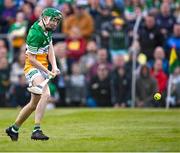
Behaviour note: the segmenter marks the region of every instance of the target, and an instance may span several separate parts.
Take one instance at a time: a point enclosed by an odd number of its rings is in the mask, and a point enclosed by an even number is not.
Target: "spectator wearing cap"
[[[100,6],[99,12],[100,12],[95,19],[95,27],[96,33],[100,34],[101,30],[103,24],[111,22],[111,21],[113,18],[111,14],[111,10],[108,6],[104,5],[105,6]]]
[[[168,37],[173,30],[173,27],[176,21],[176,20],[172,13],[171,12],[170,7],[168,3],[162,3],[160,10],[160,14],[158,15],[156,19],[157,25],[160,30],[160,31],[164,38],[165,39]]]
[[[107,42],[109,45],[108,47],[110,51],[111,55],[112,59],[113,58],[118,55],[122,54],[124,54],[122,55],[127,54],[127,41],[126,32],[124,26],[124,20],[121,18],[118,17],[114,19],[113,18],[112,23],[104,25],[102,32],[102,36],[107,37],[109,37],[109,41]]]
[[[76,3],[75,10],[75,14],[70,15],[70,16],[65,19],[64,18],[63,27],[63,32],[69,36],[71,35],[71,29],[74,27],[78,28],[80,33],[81,33],[82,37],[87,38],[89,38],[92,34],[94,30],[94,23],[92,18],[89,14],[85,9],[84,3],[80,3],[78,0]]]

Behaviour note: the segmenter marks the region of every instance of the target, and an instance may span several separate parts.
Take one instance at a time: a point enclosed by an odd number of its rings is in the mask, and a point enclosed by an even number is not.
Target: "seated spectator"
[[[108,68],[106,64],[105,64],[102,63],[97,66],[97,75],[96,75],[93,77],[91,79],[89,83],[88,94],[87,106],[92,107],[103,107],[112,106],[111,97],[111,81]]]
[[[14,48],[18,48],[18,49],[24,44],[25,40],[25,36],[27,28],[27,23],[24,17],[24,13],[22,12],[18,12],[16,15],[16,19],[15,23],[11,25],[9,30],[9,34],[12,39],[12,44]]]
[[[130,97],[131,89],[130,91],[131,86],[131,82],[128,79],[125,69],[125,67],[121,66],[117,67],[116,68],[113,72],[112,80],[113,84],[112,90],[113,88],[112,94],[113,96],[112,97],[113,105],[116,107],[127,107],[128,105],[128,103],[127,103]]]
[[[155,48],[154,55],[154,59],[153,59],[149,61],[148,60],[148,65],[151,69],[154,65],[154,62],[158,59],[162,60],[163,64],[162,62],[163,66],[163,70],[167,75],[169,73],[168,69],[169,63],[167,59],[165,57],[165,52],[163,48],[159,46]]]
[[[114,1],[115,0],[99,0],[100,5],[102,6],[106,6],[110,8],[112,10],[113,9],[115,4]]]
[[[168,78],[164,71],[163,72],[162,64],[162,60],[158,59],[157,59],[154,64],[154,66],[151,70],[151,76],[152,76],[156,79],[158,87],[158,92],[162,93],[163,94],[165,93],[167,85]]]
[[[67,74],[68,72],[68,71],[67,54],[66,56],[67,52],[67,46],[65,42],[58,42],[58,43],[54,45],[54,49],[58,64],[59,68],[60,67],[62,75],[63,74]]]
[[[144,1],[136,0],[126,0],[125,3],[125,9],[124,13],[125,17],[128,22],[132,22],[132,21],[136,20],[137,17],[140,13],[142,16],[146,16],[147,12],[146,7],[145,9],[144,4],[145,6]]]
[[[101,6],[100,11],[100,12],[95,19],[95,28],[96,32],[95,30],[96,34],[98,34],[100,37],[100,46],[103,48],[108,48],[109,45],[108,40],[109,42],[109,37],[106,35],[102,35],[101,32],[103,28],[103,25],[109,25],[111,22],[113,18],[111,14],[111,11],[109,7],[105,6]]]
[[[73,27],[77,27],[79,30],[82,36],[82,37],[87,38],[89,38],[91,36],[94,29],[94,23],[92,18],[84,8],[84,5],[77,1],[75,9],[75,13],[71,15],[65,19],[64,18],[63,27],[63,32],[69,36],[71,35],[71,30]]]
[[[64,3],[63,3],[61,7],[61,11],[63,15],[64,18],[66,18],[74,13],[74,11],[71,3],[66,2]]]
[[[7,93],[9,89],[10,83],[9,77],[10,71],[9,65],[6,57],[4,57],[0,59],[0,107],[8,106],[7,105],[7,96],[6,92]]]
[[[80,31],[78,27],[72,27],[71,32],[71,34],[66,38],[67,54],[68,62],[68,66],[71,67],[72,63],[75,62],[79,61],[80,57],[85,54],[86,45],[86,41],[81,35]]]
[[[65,42],[58,42],[58,43],[54,45],[54,49],[57,60],[56,59],[57,63],[57,64],[61,71],[61,74],[57,76],[55,80],[56,80],[56,83],[55,83],[58,90],[59,96],[58,102],[54,105],[59,106],[66,106],[65,98],[66,94],[66,86],[65,81],[66,75],[70,72],[70,68],[68,66],[67,58],[66,51],[67,53],[67,48],[65,47],[67,47]]]
[[[132,80],[133,70],[133,66],[132,68],[133,64],[133,57],[134,59],[133,54],[133,50],[130,50],[129,53],[128,60],[125,65],[127,75],[129,80],[131,81]],[[138,56],[136,56],[136,66],[135,73],[138,74],[140,65],[139,64],[138,60]]]
[[[66,103],[71,106],[81,106],[85,104],[86,95],[85,78],[83,74],[81,74],[80,70],[79,63],[73,63],[72,66],[72,73],[66,80]]]
[[[88,41],[86,48],[86,54],[81,57],[80,61],[80,65],[81,71],[83,74],[87,74],[87,73],[92,66],[93,65],[96,63],[97,59],[97,45],[95,41],[93,40],[89,40],[91,41]]]
[[[23,75],[24,73],[25,57],[25,50],[26,50],[25,46],[22,46],[18,57],[18,60],[11,65],[11,67],[10,80],[12,84],[17,84],[19,81],[19,76]]]
[[[67,54],[68,58],[76,60],[80,60],[78,59],[85,53],[86,43],[85,39],[82,37],[80,31],[78,27],[72,27],[70,36],[66,39],[67,50]]]
[[[87,80],[90,80],[93,76],[97,75],[97,69],[99,64],[105,64],[110,72],[112,69],[112,64],[108,62],[108,54],[106,49],[104,48],[100,48],[99,50],[98,48],[97,55],[97,62],[93,65],[92,66],[89,70],[87,74]]]
[[[111,13],[111,9],[107,6],[105,5],[100,7],[100,11],[98,12],[100,12],[95,19],[95,30],[97,34],[100,34],[101,28],[103,24],[111,22],[112,18]]]
[[[38,4],[43,6],[44,8],[49,7],[55,7],[55,5],[56,1],[52,0],[39,0],[38,3]]]
[[[3,5],[4,3],[1,13],[1,18],[0,22],[2,23],[1,26],[2,24],[2,29],[0,30],[4,33],[7,33],[10,25],[14,22],[16,14],[17,9],[13,0],[4,0]]]
[[[20,11],[22,11],[25,17],[26,21],[28,21],[28,24],[30,22],[31,24],[31,17],[34,11],[34,7],[37,5],[35,4],[34,6],[33,2],[34,1],[25,1],[23,2],[25,3],[21,4],[20,9]],[[28,26],[30,26],[29,24]]]
[[[139,107],[147,107],[154,106],[153,103],[153,97],[154,93],[158,92],[157,91],[157,83],[155,79],[150,75],[150,71],[148,67],[145,65],[141,67],[140,74],[136,81],[136,106]]]
[[[173,28],[173,27],[176,21],[176,20],[172,13],[171,14],[170,6],[169,4],[164,2],[164,3],[161,4],[160,13],[157,17],[156,21],[157,23],[158,28],[159,28],[161,33],[165,40],[172,32]]]
[[[30,27],[37,19],[38,21],[38,19],[41,15],[43,10],[43,6],[39,5],[36,5],[32,14],[31,15],[28,27]]]
[[[127,40],[124,27],[124,20],[120,18],[116,18],[114,19],[113,19],[112,23],[108,24],[104,24],[102,28],[102,37],[108,37],[109,41],[107,43],[109,44],[108,47],[110,51],[112,59],[117,55],[122,54],[127,54]]]
[[[163,43],[162,36],[159,31],[155,24],[155,18],[152,16],[148,15],[145,19],[145,27],[139,31],[139,43],[140,41],[141,52],[145,54],[146,55],[148,60],[153,59],[153,53],[154,49],[158,46],[162,46]]]
[[[180,4],[178,4],[177,3],[176,8],[174,14],[176,19],[176,23],[180,23]],[[176,2],[178,3],[178,1]]]
[[[99,0],[89,0],[89,4],[88,11],[93,18],[94,19],[96,19],[100,12],[99,11],[100,7],[99,6]],[[96,24],[96,23],[95,22],[95,24]]]
[[[30,94],[27,90],[28,84],[24,75],[25,74],[20,74],[18,77],[18,82],[15,82],[17,83],[13,86],[11,86],[10,92],[10,96],[9,100],[10,100],[9,106],[13,107],[17,107],[18,106],[23,107],[29,102],[30,98]]]
[[[115,57],[112,62],[113,62],[113,69],[115,69],[119,67],[125,67],[126,61],[125,60],[125,56],[123,55],[119,55],[115,56]]]

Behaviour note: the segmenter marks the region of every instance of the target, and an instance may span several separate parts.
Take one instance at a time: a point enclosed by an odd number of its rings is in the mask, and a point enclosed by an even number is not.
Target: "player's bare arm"
[[[36,59],[36,55],[30,54],[32,53],[27,53],[28,55],[29,60],[33,66],[37,68],[42,70],[47,73],[53,77],[55,77],[55,73],[54,73],[50,71],[45,67]]]
[[[50,43],[50,47],[48,55],[49,62],[51,63],[52,68],[52,72],[56,74],[56,75],[60,74],[60,70],[58,69],[55,56],[54,51],[54,50],[52,42]]]

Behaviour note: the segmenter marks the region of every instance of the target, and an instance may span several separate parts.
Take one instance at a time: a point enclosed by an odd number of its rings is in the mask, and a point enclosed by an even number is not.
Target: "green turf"
[[[180,110],[176,109],[171,110],[155,109],[85,109],[59,109],[47,111],[42,125],[44,132],[50,136],[50,141],[34,141],[30,140],[30,137],[33,126],[33,121],[34,113],[22,127],[20,130],[20,137],[18,142],[11,142],[4,132],[4,129],[13,122],[19,110],[15,109],[14,110],[4,109],[0,109],[0,151],[14,151],[18,152],[23,151],[34,151],[38,152],[43,151],[75,151],[79,152],[84,151],[89,151],[93,152],[98,151],[121,151],[125,152],[136,151],[140,152],[141,151],[157,152],[164,151],[180,151]]]

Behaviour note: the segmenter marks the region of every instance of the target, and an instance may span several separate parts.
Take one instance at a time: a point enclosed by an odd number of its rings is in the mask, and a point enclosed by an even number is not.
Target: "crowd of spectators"
[[[132,71],[133,51],[137,51],[136,68],[136,98],[135,107],[157,107],[164,106],[167,94],[168,79],[170,74],[169,71],[169,59],[172,48],[174,48],[180,61],[180,0],[4,0],[0,1],[0,100],[0,107],[11,107],[24,106],[29,100],[30,94],[27,90],[28,85],[23,73],[23,69],[25,60],[25,39],[29,28],[39,17],[43,9],[47,7],[54,7],[58,9],[63,13],[64,19],[55,32],[56,34],[60,34],[64,37],[55,37],[53,40],[55,53],[57,58],[58,65],[61,70],[61,75],[57,77],[49,83],[51,93],[48,108],[52,108],[62,106],[76,106],[99,107],[130,107],[132,102],[131,93]],[[180,66],[177,66],[172,75],[172,83],[171,106],[180,106]],[[143,16],[138,29],[137,40],[133,42],[133,29],[138,16]],[[163,95],[161,104],[153,101],[153,94],[158,91]],[[1,37],[2,34],[7,34],[7,38]],[[13,48],[13,53],[11,48],[9,42]]]

